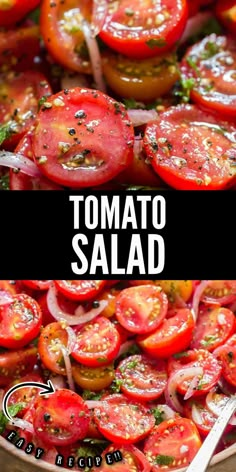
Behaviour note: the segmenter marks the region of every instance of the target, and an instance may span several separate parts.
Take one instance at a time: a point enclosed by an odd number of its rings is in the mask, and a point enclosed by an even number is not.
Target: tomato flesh
[[[203,312],[199,314],[197,321],[196,326],[193,333],[193,338],[191,344],[191,348],[195,349],[204,348],[211,352],[226,341],[235,331],[236,325],[235,317],[232,311],[226,308],[219,307],[215,308],[206,308]]]
[[[143,453],[138,448],[131,444],[130,445],[126,444],[127,445],[119,444],[110,444],[104,451],[102,455],[103,460],[102,464],[100,468],[100,472],[130,472],[132,469],[132,472],[150,472],[151,468],[149,463]],[[105,459],[107,454],[110,454],[116,451],[119,451],[123,459],[118,462],[113,462],[113,464],[107,464]]]
[[[68,335],[66,330],[62,328],[61,324],[58,322],[53,322],[44,327],[40,335],[38,344],[38,348],[41,360],[45,366],[50,370],[58,374],[66,375],[65,367],[64,366],[63,349],[66,349],[68,341]]]
[[[26,0],[7,0],[5,1],[1,1],[0,6],[0,26],[2,27],[11,26],[15,23],[23,19],[25,15],[38,6],[41,0],[30,0],[30,3]]]
[[[107,281],[85,280],[55,280],[54,282],[57,289],[61,293],[66,297],[72,300],[82,301],[89,300],[95,297],[102,289],[105,285]]]

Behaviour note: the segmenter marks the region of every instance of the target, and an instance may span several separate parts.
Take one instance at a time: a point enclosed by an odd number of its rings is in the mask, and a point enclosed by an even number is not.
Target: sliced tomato
[[[130,287],[121,291],[116,300],[116,316],[120,324],[126,329],[134,333],[145,334],[154,331],[162,322],[166,316],[168,305],[168,300],[166,295],[160,288],[153,285],[141,285],[137,287]]]
[[[32,371],[35,364],[37,360],[37,347],[27,347],[27,348],[15,351],[8,351],[0,353],[0,386],[6,386],[15,379],[19,378],[23,375],[27,373]]]
[[[209,281],[208,285],[204,291],[203,295],[201,300],[205,303],[216,303],[220,305],[228,305],[236,300],[236,281],[232,280],[223,280],[221,281],[215,280]]]
[[[182,302],[188,302],[193,292],[193,282],[190,280],[158,280],[157,279],[156,284],[160,285],[166,294],[167,294],[169,302],[172,304],[176,304],[177,306]]]
[[[93,299],[102,289],[105,285],[107,281],[101,280],[55,280],[54,282],[57,290],[65,296],[72,300],[80,301],[84,301]]]
[[[181,69],[184,79],[191,79],[195,82],[190,95],[192,100],[205,108],[222,115],[228,119],[234,120],[236,108],[236,83],[235,79],[236,57],[236,47],[235,42],[232,38],[225,36],[218,36],[213,33],[192,46],[188,50],[182,62]]]
[[[114,287],[109,288],[109,284],[107,283],[110,281],[106,281],[106,286],[105,290],[102,290],[99,295],[96,299],[98,301],[105,300],[107,301],[107,305],[103,310],[100,315],[110,318],[115,315],[116,305],[116,301],[117,297],[120,292],[120,290]]]
[[[21,72],[29,69],[35,67],[34,60],[35,56],[39,56],[40,50],[40,33],[38,25],[32,25],[5,31],[0,31],[0,71],[5,72],[13,69],[19,72]]]
[[[68,445],[72,444],[76,441],[85,437],[89,426],[90,417],[88,408],[82,398],[76,393],[66,389],[61,389],[48,396],[42,396],[37,398],[35,414],[33,421],[34,428],[37,435],[46,445]]]
[[[21,20],[32,10],[36,8],[39,4],[41,0],[30,0],[30,2],[27,0],[5,0],[0,2],[0,26],[3,27],[13,25]]]
[[[89,21],[91,13],[91,1],[84,2],[81,0],[66,0],[62,2],[57,0],[52,3],[50,0],[42,0],[40,10],[40,27],[41,33],[48,51],[57,62],[67,68],[84,73],[89,74],[92,72],[89,56],[81,26],[84,19]]]
[[[68,339],[68,334],[66,330],[62,326],[59,322],[53,322],[44,327],[40,335],[38,345],[38,349],[41,360],[45,367],[51,371],[59,374],[66,375],[66,372],[64,363],[64,359],[62,350],[67,347]]]
[[[100,316],[91,322],[84,325],[80,328],[76,329],[77,341],[76,345],[71,355],[80,363],[92,367],[96,367],[109,364],[113,360],[114,360],[119,351],[120,345],[120,337],[118,332],[113,323],[107,318]]]
[[[101,92],[83,88],[74,88],[51,96],[41,109],[38,115],[37,124],[33,139],[33,152],[36,163],[40,168],[41,172],[50,179],[62,185],[76,188],[103,184],[112,179],[129,165],[132,159],[134,136],[133,128],[124,106]]]
[[[234,143],[236,130],[235,126],[225,121],[223,121],[206,112],[199,109],[193,105],[179,105],[161,113],[158,120],[147,125],[144,140],[144,147],[147,157],[150,159],[154,169],[165,182],[176,189],[185,190],[217,190],[226,188],[232,186],[235,182],[235,166],[236,152]]]
[[[144,453],[152,466],[152,471],[155,472],[163,469],[163,464],[165,467],[165,471],[188,466],[201,446],[201,440],[197,429],[194,423],[190,420],[186,418],[175,418],[164,421],[153,429],[154,430],[146,440],[144,446]]]
[[[195,349],[203,348],[211,352],[215,349],[221,345],[235,332],[236,326],[236,322],[234,314],[232,311],[226,308],[218,307],[210,307],[200,312],[197,321],[196,326],[193,333],[193,338],[191,344],[191,348]]]
[[[211,430],[215,423],[217,418],[207,407],[205,398],[191,398],[184,403],[184,413],[186,417],[192,420],[195,424],[201,436],[206,437]]]
[[[124,395],[118,394],[112,395],[106,397],[104,402],[101,402],[101,406],[96,407],[94,410],[94,417],[100,431],[109,441],[120,442],[123,444],[129,444],[134,443],[144,438],[151,431],[154,426],[155,422],[154,416],[150,412],[148,408],[142,404],[127,399]]]
[[[9,398],[8,402],[8,406],[16,404],[21,404],[23,407],[17,414],[18,417],[22,418],[31,407],[34,403],[39,394],[40,390],[38,388],[34,387],[27,386],[14,391]],[[20,383],[29,382],[36,382],[43,383],[43,380],[39,373],[33,372],[23,376],[9,384],[7,388],[8,390],[12,387]]]
[[[50,280],[23,280],[22,282],[28,287],[34,289],[32,290],[37,290],[41,291],[48,290],[52,281]]]
[[[183,368],[200,367],[203,369],[203,374],[197,377],[199,380],[197,386],[193,388],[192,396],[200,396],[205,394],[211,390],[217,383],[220,377],[222,370],[220,364],[217,360],[211,353],[206,350],[202,349],[196,349],[187,351],[176,358],[173,357],[168,360],[168,371],[170,374],[178,370]],[[190,375],[190,378],[178,384],[177,387],[178,392],[184,395],[186,394],[191,382],[193,378]]]
[[[140,336],[138,339],[138,343],[145,352],[151,356],[159,358],[167,358],[171,355],[180,352],[188,347],[190,344],[195,323],[191,311],[187,308],[185,309],[178,309],[174,316],[163,321],[163,322],[155,332],[150,334],[147,336]]]
[[[231,343],[227,343],[219,348],[214,354],[216,356],[220,363],[222,367],[222,374],[225,380],[231,385],[236,386],[236,346],[234,342],[232,340],[232,345]]]
[[[224,2],[221,1],[223,0],[218,0],[216,4],[215,12],[217,17],[224,26],[225,26],[228,31],[235,35],[236,33],[236,7],[235,0],[224,0]]]
[[[162,360],[149,358],[148,356],[142,354],[140,355],[133,355],[126,358],[120,362],[116,370],[116,378],[121,380],[121,391],[129,397],[139,401],[148,401],[160,397],[162,393],[163,393],[167,383],[167,378],[166,363]]]
[[[4,74],[0,75],[0,122],[9,129],[10,137],[4,141],[3,146],[9,148],[13,149],[26,132],[28,131],[35,121],[36,114],[38,110],[38,102],[43,96],[50,95],[51,91],[50,85],[41,73],[33,71],[28,71],[21,73],[11,71]]]
[[[42,315],[41,310],[37,302],[32,298],[25,294],[17,294],[12,297],[13,300],[9,304],[0,306],[0,346],[13,349],[24,347],[38,335],[42,322]]]
[[[91,367],[85,366],[81,364],[76,364],[72,366],[72,374],[75,381],[77,385],[82,388],[87,390],[94,391],[99,391],[108,387],[112,382],[115,376],[114,368],[113,364],[108,365],[99,367]]]
[[[149,102],[154,100],[168,93],[174,84],[179,79],[179,74],[174,54],[166,55],[140,61],[138,60],[134,60],[110,52],[103,55],[103,71],[106,81],[111,89],[122,98],[129,98],[131,97],[138,101]]]
[[[138,448],[131,444],[124,444],[111,444],[103,451],[102,456],[102,464],[99,468],[100,472],[132,472],[150,472],[151,467],[148,461],[143,453]],[[111,464],[106,462],[106,456],[111,460],[112,454],[117,451],[119,451],[120,455],[114,457],[122,457],[122,459],[118,461],[113,460]]]
[[[181,36],[187,20],[187,5],[185,0],[181,0],[177,2],[170,0],[164,0],[161,4],[147,0],[122,0],[118,2],[111,0],[108,5],[108,10],[102,30],[99,35],[106,44],[116,51],[129,57],[140,59],[155,56],[173,47]]]

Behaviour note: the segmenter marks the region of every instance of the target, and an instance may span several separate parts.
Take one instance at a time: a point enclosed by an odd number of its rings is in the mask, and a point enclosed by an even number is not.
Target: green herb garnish
[[[174,457],[165,455],[157,455],[155,459],[155,464],[161,465],[165,465],[167,466],[172,464],[174,460]]]
[[[151,48],[152,49],[156,47],[162,47],[166,45],[166,41],[162,38],[156,39],[153,38],[147,41],[146,42],[147,46]]]

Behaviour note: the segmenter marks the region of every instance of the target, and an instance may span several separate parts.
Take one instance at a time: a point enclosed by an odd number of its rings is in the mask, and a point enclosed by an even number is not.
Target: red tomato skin
[[[192,420],[195,424],[201,436],[205,438],[209,433],[214,425],[215,422],[217,418],[207,409],[206,405],[205,398],[191,399],[191,398],[185,402],[184,405],[184,415],[188,418]],[[202,423],[196,423],[193,418],[192,411],[192,405],[195,404],[197,408],[199,408],[201,413]]]
[[[157,27],[151,28],[148,26],[140,32],[137,37],[137,32],[133,33],[132,28],[129,27],[125,28],[119,26],[119,11],[111,14],[108,13],[101,31],[99,34],[100,38],[110,47],[114,50],[131,58],[142,59],[153,57],[166,51],[173,47],[180,38],[184,30],[188,16],[188,12],[186,0],[181,0],[173,3],[173,0],[165,0],[164,9],[170,14],[166,27],[162,25],[160,29]],[[148,42],[156,39],[159,42],[158,47],[152,44],[148,45]],[[129,2],[124,2],[125,6],[129,7]],[[122,12],[122,7],[121,5],[120,10]],[[142,10],[142,2],[141,5]]]
[[[15,351],[8,351],[0,354],[0,386],[4,387],[8,386],[10,382],[21,377],[24,374],[31,372],[36,363],[37,359],[37,352],[38,352],[36,347],[28,347],[23,349]]]
[[[218,0],[216,4],[215,11],[217,17],[224,27],[235,36],[236,34],[236,9],[235,0]]]
[[[44,281],[38,280],[23,280],[22,282],[28,287],[33,289],[34,290],[42,291],[47,290],[48,290],[52,281],[50,280],[42,280]]]
[[[14,391],[9,398],[8,403],[9,406],[19,403],[24,403],[27,405],[17,413],[18,418],[19,416],[21,419],[34,404],[35,400],[39,394],[40,390],[37,388],[28,386]],[[8,390],[19,383],[28,382],[34,382],[43,383],[43,378],[36,372],[32,372],[23,376],[9,384],[6,390]]]
[[[38,335],[42,322],[42,315],[41,310],[37,302],[32,298],[24,294],[18,294],[13,296],[13,301],[6,305],[0,306],[0,311],[1,319],[0,324],[1,328],[0,335],[0,346],[8,348],[15,349],[24,347]],[[23,323],[25,327],[21,327]]]
[[[4,31],[0,31],[0,70],[4,72],[8,70],[14,70],[20,72],[29,70],[35,67],[34,58],[40,54],[40,37],[38,25],[28,26],[24,26]],[[22,55],[22,50],[24,51],[24,55]]]
[[[84,280],[79,281],[55,280],[54,283],[58,291],[71,300],[78,301],[86,301],[95,298],[98,293],[104,288],[106,284],[106,280],[97,280],[99,281],[94,280],[82,281]]]
[[[131,470],[139,472],[151,472],[151,467],[149,463],[141,450],[131,444],[130,445],[126,444],[126,445],[114,443],[108,446],[103,452],[101,458],[102,456],[102,464],[99,468],[100,472],[108,472],[112,470],[114,472],[130,472]],[[107,456],[105,455],[119,450],[122,456],[122,461],[117,462],[112,465],[107,464],[105,458]]]
[[[9,2],[9,8],[0,5],[0,26],[3,27],[8,27],[13,25],[24,18],[26,15],[28,13],[34,9],[39,5],[40,1],[41,0],[30,0],[30,2],[26,0],[16,0],[12,2]]]
[[[187,349],[191,342],[193,330],[195,325],[192,313],[189,309],[178,309],[176,315],[165,320],[157,330],[147,336],[142,336],[138,337],[138,343],[145,352],[151,356],[158,358],[167,358],[172,355]],[[166,332],[170,334],[167,336]]]
[[[134,333],[145,334],[152,332],[160,325],[166,316],[168,305],[168,299],[165,293],[160,288],[153,285],[141,285],[137,287],[130,287],[123,290],[120,293],[117,297],[116,304],[116,316],[120,324],[126,329]]]

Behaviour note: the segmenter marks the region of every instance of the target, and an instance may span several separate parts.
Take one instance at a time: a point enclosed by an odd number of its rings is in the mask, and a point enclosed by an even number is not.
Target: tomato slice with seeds
[[[105,317],[100,316],[91,322],[84,325],[80,328],[76,328],[77,343],[71,355],[72,355],[74,359],[82,364],[92,367],[96,367],[108,364],[113,360],[114,360],[119,351],[120,345],[120,337],[118,332],[113,323]]]
[[[90,417],[88,408],[82,398],[76,393],[66,389],[61,389],[46,397],[45,395],[37,398],[35,414],[33,420],[33,425],[38,437],[42,440],[43,443],[51,446],[54,445],[61,445],[63,446],[72,444],[76,441],[85,437],[87,433],[89,425]]]
[[[91,13],[91,1],[66,0],[62,2],[57,0],[52,3],[48,0],[42,0],[40,8],[40,27],[41,33],[46,45],[47,49],[56,61],[68,69],[73,70],[87,74],[91,74],[92,71],[83,33],[81,26],[84,19],[89,21]]]
[[[235,338],[233,338],[233,340],[220,347],[217,351],[214,352],[215,357],[216,356],[220,363],[222,367],[222,375],[227,382],[235,387],[236,387],[236,361],[235,363],[236,357],[236,345]]]
[[[176,3],[171,0],[164,0],[160,3],[149,0],[121,0],[117,2],[113,0],[108,3],[108,9],[104,24],[99,36],[110,48],[127,56],[138,59],[153,57],[171,48],[181,36],[187,20],[187,5],[185,0],[178,0]]]
[[[124,105],[98,91],[82,88],[66,90],[50,97],[38,113],[36,128],[33,137],[33,152],[35,161],[43,174],[53,181],[63,185],[75,188],[99,185],[112,179],[129,165],[132,160],[134,136],[133,128]]]
[[[139,401],[148,401],[160,397],[162,393],[163,393],[167,383],[167,378],[166,363],[160,359],[152,359],[145,355],[141,354],[142,355],[133,355],[126,358],[120,362],[116,370],[116,379],[121,380],[121,391],[129,397]]]
[[[29,347],[15,351],[8,351],[0,353],[0,386],[8,386],[10,382],[21,377],[23,375],[27,373],[32,371],[37,361],[37,348],[33,346],[34,347]]]
[[[152,471],[155,472],[162,470],[164,465],[164,470],[171,470],[188,466],[201,446],[201,440],[197,429],[195,425],[191,420],[184,418],[175,418],[164,421],[153,429],[154,430],[146,440],[144,446],[144,453],[152,466]]]
[[[201,436],[206,437],[211,430],[215,423],[217,418],[207,407],[205,398],[191,398],[184,403],[184,413],[186,417],[192,420],[195,424]]]
[[[34,123],[37,111],[38,111],[38,102],[41,97],[51,94],[51,89],[49,84],[45,78],[41,73],[34,71],[27,71],[20,73],[11,71],[0,75],[0,122],[9,129],[10,137],[3,142],[4,148],[9,148],[13,149],[26,132],[27,132]]]
[[[222,369],[219,362],[217,360],[212,354],[206,350],[202,349],[193,349],[195,350],[190,350],[183,353],[177,358],[171,357],[168,361],[168,371],[170,375],[174,372],[185,367],[187,368],[192,367],[201,367],[203,370],[203,374],[199,377],[199,381],[197,387],[193,388],[192,397],[203,395],[211,390],[217,383],[220,377]],[[194,378],[190,376],[189,380],[186,380],[178,384],[177,387],[178,392],[185,395],[190,385],[190,383]]]
[[[151,431],[154,426],[155,422],[154,416],[150,412],[148,408],[142,404],[129,400],[125,396],[120,394],[106,396],[105,401],[101,402],[101,406],[96,407],[94,410],[94,417],[100,431],[109,441],[120,442],[123,444],[129,444],[134,443],[144,438]]]
[[[95,297],[102,289],[106,285],[106,281],[102,280],[55,280],[54,282],[57,290],[65,296],[72,300],[83,301],[89,300]]]
[[[137,472],[150,472],[151,467],[145,456],[140,449],[131,444],[124,444],[110,444],[103,452],[101,456],[103,460],[101,465],[99,469],[102,472]],[[107,454],[112,454],[117,451],[119,451],[121,456],[122,456],[122,460],[117,461],[112,464],[107,464],[105,459]]]
[[[0,346],[13,349],[24,347],[38,335],[42,322],[42,315],[40,307],[34,299],[25,294],[17,294],[12,296],[12,300],[9,304],[0,306]]]
[[[121,291],[116,300],[116,316],[120,324],[126,329],[134,333],[145,334],[154,331],[162,322],[166,316],[168,305],[168,300],[166,295],[160,288],[153,285],[141,285],[137,287],[130,287]]]
[[[226,308],[218,307],[208,307],[210,308],[205,308],[202,312],[200,311],[193,334],[193,338],[191,344],[192,349],[197,348],[195,349],[203,348],[211,352],[215,349],[221,345],[234,333],[236,326],[236,322],[234,314],[232,311]]]
[[[234,120],[236,108],[236,82],[235,78],[236,60],[236,46],[233,38],[225,36],[218,36],[213,33],[192,46],[188,50],[182,62],[181,69],[184,78],[193,79],[194,83],[190,96],[192,100],[205,108],[213,111],[224,116],[228,119]]]
[[[115,376],[114,369],[114,365],[112,364],[104,366],[96,367],[89,367],[84,365],[78,364],[72,365],[72,374],[75,381],[77,385],[84,389],[92,391],[99,391],[108,387],[112,382]]]
[[[230,187],[235,183],[235,161],[236,157],[235,140],[236,127],[228,122],[221,120],[210,114],[197,108],[195,105],[185,105],[175,107],[171,107],[166,111],[160,113],[158,120],[147,125],[144,138],[144,147],[147,157],[151,159],[151,163],[154,169],[165,182],[176,189],[185,190],[218,190]]]
[[[236,300],[236,281],[230,280],[225,280],[221,281],[213,280],[214,281],[209,281],[208,285],[205,289],[201,300],[205,303],[217,303],[220,305],[228,305]]]
[[[67,347],[68,339],[68,334],[66,330],[62,326],[59,322],[53,322],[44,327],[40,335],[38,345],[38,349],[41,360],[45,366],[47,368],[51,371],[62,375],[66,375],[66,371],[65,371],[63,354],[62,349]]]
[[[159,358],[167,358],[171,355],[179,352],[187,348],[191,342],[193,330],[195,325],[193,316],[190,310],[186,308],[187,309],[180,309],[176,310],[176,314],[170,318],[164,320],[163,322],[156,331],[146,336],[138,336],[138,343],[145,352],[151,356]]]

